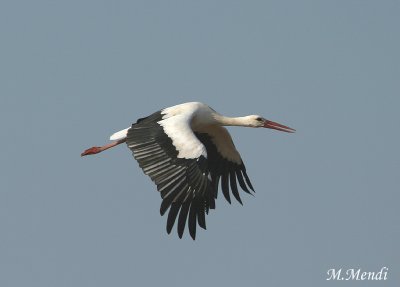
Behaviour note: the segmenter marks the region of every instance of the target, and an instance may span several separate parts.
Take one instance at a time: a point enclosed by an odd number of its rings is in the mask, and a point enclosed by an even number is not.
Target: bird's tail
[[[110,136],[110,140],[118,140],[125,139],[127,137],[127,133],[130,128],[131,127],[127,128],[123,130],[119,131],[115,133]]]

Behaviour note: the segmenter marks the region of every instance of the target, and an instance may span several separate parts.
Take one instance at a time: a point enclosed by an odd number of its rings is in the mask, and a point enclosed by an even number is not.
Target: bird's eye
[[[262,121],[264,120],[260,117],[257,117],[256,120],[258,121]]]

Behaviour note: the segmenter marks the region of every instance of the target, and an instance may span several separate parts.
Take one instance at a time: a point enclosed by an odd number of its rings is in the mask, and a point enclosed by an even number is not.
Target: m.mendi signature
[[[346,280],[358,280],[362,281],[366,280],[373,281],[387,280],[388,267],[383,267],[378,271],[362,271],[361,268],[357,269],[348,269],[342,270],[342,268],[338,269],[333,268],[328,270],[327,272],[328,278],[325,280],[339,280],[337,281]]]

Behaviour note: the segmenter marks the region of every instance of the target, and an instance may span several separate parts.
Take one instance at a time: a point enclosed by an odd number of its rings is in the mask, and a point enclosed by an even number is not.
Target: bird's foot
[[[92,147],[86,150],[82,153],[81,152],[81,156],[92,155],[92,154],[96,154],[102,151],[102,148],[100,147]]]

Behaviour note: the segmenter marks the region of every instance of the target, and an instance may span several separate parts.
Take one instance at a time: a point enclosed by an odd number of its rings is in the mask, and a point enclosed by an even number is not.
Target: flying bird
[[[113,134],[110,138],[113,142],[100,147],[93,147],[84,151],[81,156],[96,154],[125,142],[142,169],[156,185],[162,199],[160,210],[162,216],[169,210],[166,229],[169,234],[177,220],[177,234],[182,238],[187,221],[190,235],[195,240],[197,224],[206,230],[205,214],[214,208],[219,186],[221,186],[222,192],[227,201],[231,203],[230,191],[238,202],[243,204],[239,194],[238,184],[244,192],[251,194],[255,191],[246,172],[245,166],[239,153],[236,149],[228,131],[224,126],[262,127],[290,133],[296,130],[256,115],[252,115],[241,117],[229,117],[223,116],[208,106],[198,102],[189,102],[166,108],[140,119],[130,127]]]

